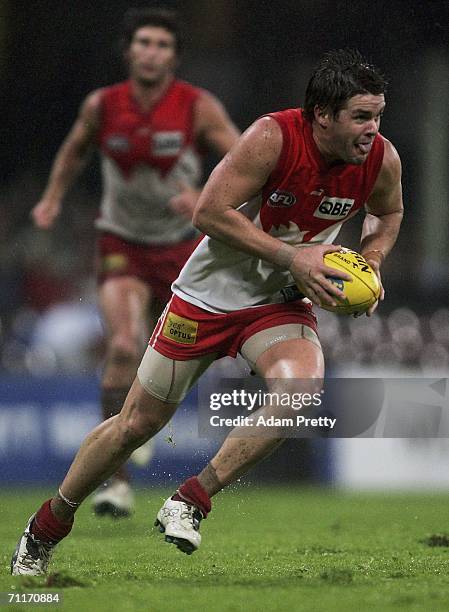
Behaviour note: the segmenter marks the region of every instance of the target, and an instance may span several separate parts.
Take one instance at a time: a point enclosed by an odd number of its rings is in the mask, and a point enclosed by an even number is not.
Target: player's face
[[[385,105],[384,95],[360,94],[349,99],[344,108],[339,111],[335,118],[329,118],[325,133],[325,141],[327,152],[334,161],[342,161],[346,163],[360,165],[364,163],[370,151],[375,137],[379,130],[380,122]]]
[[[136,30],[127,53],[127,57],[129,64],[130,76],[143,85],[154,85],[161,82],[169,75],[173,73],[176,65],[176,43],[173,34],[164,28],[151,26],[145,26]]]

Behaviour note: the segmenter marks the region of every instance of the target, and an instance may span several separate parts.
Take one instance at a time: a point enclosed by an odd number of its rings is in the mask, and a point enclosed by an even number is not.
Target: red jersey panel
[[[103,90],[98,141],[100,152],[103,182],[103,191],[99,217],[96,222],[96,228],[114,234],[126,240],[145,245],[173,244],[187,240],[193,235],[190,219],[173,211],[169,204],[172,197],[179,193],[181,184],[196,187],[201,179],[202,169],[201,159],[194,142],[194,105],[203,91],[183,81],[173,80],[165,92],[149,111],[143,111],[133,96],[130,81],[117,84]]]
[[[194,105],[201,93],[201,90],[181,80],[173,80],[164,94],[149,111],[144,111],[133,97],[130,80],[104,89],[102,100],[101,124],[98,143],[102,153],[106,156],[114,160],[125,176],[129,175],[135,167],[145,165],[159,169],[162,175],[168,173],[178,160],[183,150],[193,144],[193,115]]]
[[[360,165],[346,164],[342,163],[329,166],[320,154],[312,135],[312,124],[304,118],[302,109],[291,109],[268,115],[279,123],[283,136],[283,147],[278,164],[264,188],[262,194],[261,222],[264,230],[268,232],[273,226],[288,225],[290,220],[298,226],[302,234],[302,242],[308,242],[337,222],[341,222],[354,215],[366,202],[376,181],[383,160],[384,144],[383,137],[377,134],[367,159]]]

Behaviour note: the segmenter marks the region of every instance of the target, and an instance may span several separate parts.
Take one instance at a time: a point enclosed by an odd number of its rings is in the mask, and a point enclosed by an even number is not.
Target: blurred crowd
[[[102,358],[103,332],[95,304],[95,284],[93,269],[95,257],[93,220],[96,214],[96,199],[81,189],[72,190],[55,231],[36,231],[29,218],[29,213],[43,186],[35,175],[21,176],[20,185],[15,184],[1,193],[2,223],[0,227],[0,373],[50,375],[58,372],[75,373],[90,372]]]
[[[335,315],[322,310],[318,312],[320,338],[323,346],[326,360],[331,368],[346,375],[356,374],[365,371],[378,372],[380,376],[399,375],[406,371],[413,374],[431,377],[436,376],[447,377],[449,372],[449,308],[440,307],[429,314],[421,314],[410,308],[401,306],[393,309],[389,314],[384,314],[385,309],[382,303],[379,312],[369,318],[364,316],[357,318]]]

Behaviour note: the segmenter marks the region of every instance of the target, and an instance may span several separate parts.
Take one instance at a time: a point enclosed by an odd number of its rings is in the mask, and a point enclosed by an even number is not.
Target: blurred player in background
[[[181,44],[179,30],[174,14],[161,9],[133,9],[126,14],[123,41],[124,54],[129,70],[129,80],[92,92],[83,103],[78,117],[56,156],[43,197],[31,212],[35,223],[41,229],[50,228],[60,213],[63,197],[86,161],[93,145],[97,146],[101,155],[103,186],[100,214],[96,222],[98,232],[97,249],[98,301],[106,328],[106,358],[102,382],[101,404],[104,420],[118,413],[124,402],[149,336],[149,305],[153,302],[164,304],[169,298],[171,284],[196,245],[197,233],[190,221],[199,193],[197,186],[202,174],[200,152],[206,146],[222,157],[238,138],[238,132],[220,102],[211,93],[174,78]],[[94,498],[94,509],[99,514],[110,513],[115,516],[126,516],[132,511],[133,500],[126,468],[122,467]]]
[[[393,145],[379,134],[380,121],[385,105],[385,80],[357,51],[343,50],[327,53],[316,69],[307,88],[304,109],[292,109],[271,114],[254,122],[213,172],[202,193],[194,214],[194,224],[207,234],[185,266],[173,286],[174,294],[159,320],[121,413],[98,427],[86,438],[56,496],[43,504],[29,522],[12,559],[12,573],[45,574],[54,545],[70,532],[76,509],[82,501],[129,457],[132,451],[165,425],[191,386],[215,358],[240,352],[254,371],[265,378],[270,392],[297,390],[297,384],[320,389],[324,373],[324,362],[311,303],[334,305],[345,296],[327,277],[351,278],[324,265],[323,255],[341,248],[332,244],[343,222],[365,206],[366,213],[361,236],[361,252],[380,276],[381,263],[394,245],[403,215],[400,159]],[[204,470],[183,483],[158,512],[157,523],[168,541],[189,554],[200,546],[199,522],[211,511],[211,497],[241,476],[284,441],[278,431],[262,436],[247,435],[248,429],[236,427]]]

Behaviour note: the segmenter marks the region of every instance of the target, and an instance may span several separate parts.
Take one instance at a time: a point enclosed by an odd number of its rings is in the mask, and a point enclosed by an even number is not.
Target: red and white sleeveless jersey
[[[355,214],[366,202],[376,181],[383,160],[384,142],[382,135],[377,134],[367,159],[362,165],[340,164],[329,166],[320,154],[312,135],[312,126],[303,116],[302,109],[290,109],[268,115],[279,123],[283,136],[283,145],[278,163],[259,195],[237,209],[265,232],[288,244],[299,248],[317,244],[329,244],[334,241],[343,223]],[[272,264],[234,249],[219,241],[206,237],[197,247],[172,286],[173,291],[183,299],[212,312],[228,312],[239,309],[287,300],[285,289],[294,282],[290,273]]]
[[[148,112],[143,111],[132,96],[131,83],[128,81],[103,89],[98,144],[101,156],[103,179],[103,195],[96,225],[99,229],[112,232],[126,239],[148,244],[177,243],[193,233],[190,220],[171,211],[168,207],[169,198],[178,193],[180,182],[196,187],[201,177],[201,163],[194,141],[194,105],[202,91],[183,81],[173,80],[164,94]]]

